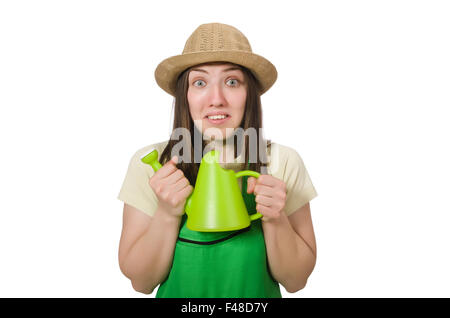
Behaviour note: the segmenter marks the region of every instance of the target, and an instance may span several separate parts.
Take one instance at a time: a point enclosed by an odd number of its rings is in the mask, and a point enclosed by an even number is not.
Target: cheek
[[[190,94],[188,90],[187,97],[188,103],[189,105],[189,109],[191,116],[194,119],[192,120],[201,119],[201,98],[198,96],[194,94]]]
[[[243,93],[235,95],[233,99],[233,101],[232,105],[234,105],[234,110],[235,116],[239,118],[240,119],[242,119],[245,109],[246,97],[246,92],[243,92]]]

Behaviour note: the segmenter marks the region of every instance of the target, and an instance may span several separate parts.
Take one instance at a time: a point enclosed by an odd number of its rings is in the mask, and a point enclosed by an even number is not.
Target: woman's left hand
[[[286,186],[283,181],[270,175],[261,175],[257,178],[249,177],[247,181],[247,193],[254,193],[256,204],[256,210],[263,215],[262,220],[265,221],[269,221],[278,220],[284,211],[286,199]]]

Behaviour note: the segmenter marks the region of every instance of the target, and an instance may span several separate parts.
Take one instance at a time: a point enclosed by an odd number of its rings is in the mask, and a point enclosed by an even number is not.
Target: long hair
[[[247,87],[247,94],[243,118],[237,131],[244,132],[244,138],[241,138],[237,135],[233,135],[232,138],[237,138],[237,142],[234,142],[234,159],[245,149],[245,161],[248,165],[242,164],[242,170],[247,169],[259,172],[263,174],[267,173],[267,163],[266,149],[270,154],[270,141],[264,140],[261,133],[262,129],[262,112],[260,94],[260,85],[258,81],[251,71],[240,65],[235,65],[243,71]],[[194,135],[198,133],[197,129],[190,114],[187,94],[189,86],[188,77],[193,66],[187,69],[179,75],[176,85],[173,128],[170,140],[161,155],[160,161],[163,165],[171,159],[172,150],[175,145],[182,141],[183,145],[182,150],[189,149],[190,153],[188,157],[192,158],[191,162],[177,162],[177,168],[182,170],[185,176],[194,187],[200,163],[192,159],[197,158],[201,158],[204,150],[208,142],[202,140],[201,149],[194,148]],[[175,136],[174,131],[178,128],[186,128],[190,133],[190,139],[185,136]],[[249,128],[253,128],[256,134],[257,142],[249,143],[249,135],[245,133]],[[230,62],[210,62],[201,65],[207,65],[228,63]],[[256,157],[256,161],[249,162],[249,157],[251,153]]]

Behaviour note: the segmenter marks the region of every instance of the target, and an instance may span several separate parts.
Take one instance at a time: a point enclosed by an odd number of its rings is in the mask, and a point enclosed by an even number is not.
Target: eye
[[[231,86],[237,86],[239,82],[239,80],[235,79],[229,79],[227,82],[227,83],[231,81]]]
[[[196,83],[201,83],[205,84],[206,83],[202,80],[197,80],[192,84],[195,86],[200,87],[205,85],[196,85]]]

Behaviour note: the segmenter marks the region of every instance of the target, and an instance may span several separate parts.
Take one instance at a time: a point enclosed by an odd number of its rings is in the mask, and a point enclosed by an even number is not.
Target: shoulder
[[[297,150],[289,146],[274,142],[272,142],[270,147],[269,166],[269,173],[273,175],[284,176],[287,170],[291,170],[296,167],[301,169],[303,166],[303,161]]]
[[[271,142],[271,155],[275,155],[273,154],[279,155],[285,159],[295,156],[299,156],[298,152],[293,148],[289,146],[285,145],[275,142]]]

